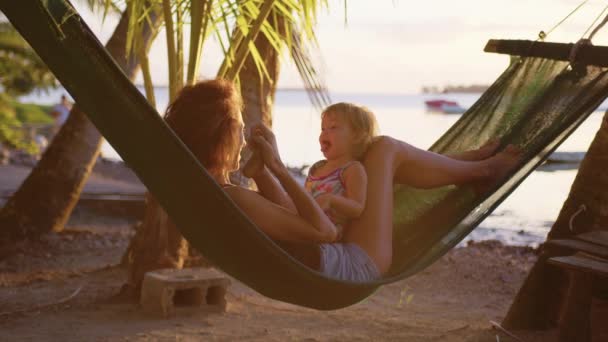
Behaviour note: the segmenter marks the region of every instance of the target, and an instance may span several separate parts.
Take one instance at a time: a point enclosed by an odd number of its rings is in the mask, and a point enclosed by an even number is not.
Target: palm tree
[[[280,53],[264,35],[257,37],[255,44],[263,62],[264,72],[260,72],[253,57],[249,55],[239,73],[240,89],[244,104],[243,116],[245,127],[261,122],[272,128],[272,109],[280,72]],[[314,48],[318,48],[313,34],[312,39],[304,39],[300,29],[291,25],[285,25],[285,18],[280,15],[273,15],[272,20],[276,21],[275,26],[284,28],[279,32],[282,40],[290,43],[287,47],[291,58],[297,68],[302,79],[312,104],[319,109],[328,105],[330,101],[324,84],[310,55],[311,42]],[[250,180],[239,172],[235,172],[231,177],[232,181],[243,186],[250,186]],[[250,152],[247,147],[243,151],[243,160],[247,160],[250,156]]]
[[[605,230],[608,225],[608,174],[606,170],[606,156],[608,152],[608,111],[604,116],[602,124],[590,146],[581,164],[568,196],[555,223],[551,229],[547,239],[557,239],[570,238],[577,234],[597,230]],[[568,279],[559,270],[554,267],[547,265],[546,260],[551,256],[546,253],[542,253],[528,275],[524,283],[520,289],[504,321],[505,326],[516,329],[545,329],[556,325],[565,298],[564,294],[568,285]]]
[[[102,138],[96,128],[80,110],[76,104],[69,117],[44,153],[36,166],[14,195],[9,200],[0,212],[0,226],[4,228],[0,232],[0,243],[6,246],[11,245],[17,240],[25,238],[34,238],[49,231],[62,229],[78,199],[80,193],[99,154]],[[109,52],[127,75],[133,79],[139,66],[139,60],[135,54],[127,54],[127,37],[133,18],[130,10],[125,10],[113,34],[106,45]],[[142,24],[141,35],[141,46],[147,47],[151,44],[161,19],[155,10],[149,8],[149,18]]]
[[[257,8],[244,7],[239,3],[232,3],[231,11],[242,15],[246,21],[238,17],[234,20],[235,26],[229,37],[229,45],[223,43],[225,58],[218,72],[218,77],[234,80],[239,83],[245,103],[244,116],[246,125],[261,121],[271,124],[271,113],[279,70],[279,60],[281,49],[286,46],[290,48],[291,53],[309,89],[320,95],[311,97],[321,101],[327,97],[308,56],[301,38],[296,27],[307,32],[310,37],[314,37],[310,28],[314,20],[301,8],[295,8],[291,11],[300,11],[305,24],[298,24],[288,17],[281,1],[260,1]],[[125,287],[129,295],[137,296],[145,272],[155,269],[169,267],[181,269],[188,255],[188,245],[159,204],[152,196],[148,194],[145,216],[123,259],[129,265],[129,286]],[[183,84],[183,75],[180,71],[183,52],[180,51],[180,21],[184,10],[178,2],[173,10],[169,6],[168,1],[164,1],[169,60],[170,99],[172,99]],[[186,82],[190,84],[194,82],[198,62],[192,59],[201,56],[192,52],[201,50],[206,33],[213,30],[219,37],[220,42],[227,37],[228,30],[223,31],[223,38],[217,28],[206,27],[214,13],[211,0],[197,4],[202,8],[195,8],[193,1],[190,11],[192,20],[189,69]],[[215,9],[226,20],[226,3]],[[175,13],[176,20],[174,23],[171,13]],[[264,33],[257,36],[256,31]]]

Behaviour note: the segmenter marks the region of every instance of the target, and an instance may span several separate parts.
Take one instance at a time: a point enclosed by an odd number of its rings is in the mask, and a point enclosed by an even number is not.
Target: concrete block
[[[188,312],[204,310],[211,312],[223,312],[226,308],[225,294],[230,283],[229,279],[218,271],[202,268],[189,268],[185,269],[165,269],[147,272],[144,277],[141,293],[140,303],[144,311],[163,317],[167,317],[180,312]]]

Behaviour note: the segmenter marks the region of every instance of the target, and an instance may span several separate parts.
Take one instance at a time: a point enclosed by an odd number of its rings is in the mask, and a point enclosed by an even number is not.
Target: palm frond
[[[208,36],[215,36],[224,55],[224,60],[218,71],[218,76],[238,81],[238,72],[247,57],[251,56],[260,74],[267,78],[268,73],[263,59],[253,42],[258,34],[263,34],[275,50],[280,53],[286,48],[299,71],[311,100],[315,106],[325,105],[329,98],[318,68],[313,64],[310,52],[310,48],[319,48],[315,45],[314,31],[317,15],[321,8],[327,8],[327,0],[143,0],[122,0],[129,9],[133,19],[130,23],[129,48],[138,50],[138,33],[150,10],[155,6],[161,7],[165,20],[165,29],[167,36],[167,52],[169,68],[169,79],[170,99],[174,97],[184,80],[183,73],[179,71],[183,66],[181,54],[184,54],[181,40],[183,25],[190,24],[190,49],[188,53],[186,79],[189,84],[195,82],[200,65],[200,59]],[[96,3],[101,3],[108,8],[112,6],[120,6],[120,0],[86,0]]]
[[[331,102],[330,96],[321,74],[313,61],[308,43],[302,40],[299,34],[295,31],[293,31],[292,36],[293,43],[290,50],[291,57],[296,67],[305,86],[306,92],[312,104],[320,110],[328,106]],[[316,39],[314,39],[309,42],[315,44],[316,49],[313,49],[318,51],[318,45],[316,45]]]
[[[121,2],[117,0],[81,0],[91,11],[96,13],[101,10],[103,15],[103,19],[104,21],[108,14],[118,14],[122,13],[121,4]]]

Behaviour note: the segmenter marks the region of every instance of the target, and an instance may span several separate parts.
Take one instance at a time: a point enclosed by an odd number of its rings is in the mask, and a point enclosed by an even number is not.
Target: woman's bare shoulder
[[[268,200],[258,192],[253,190],[248,189],[240,186],[232,186],[228,187],[224,187],[224,190],[229,197],[242,209],[250,208],[254,208],[256,207],[261,208],[274,203],[273,203]]]
[[[235,199],[235,198],[256,196],[263,197],[257,192],[240,186],[234,185],[235,186],[231,186],[223,187],[223,189],[229,197]]]

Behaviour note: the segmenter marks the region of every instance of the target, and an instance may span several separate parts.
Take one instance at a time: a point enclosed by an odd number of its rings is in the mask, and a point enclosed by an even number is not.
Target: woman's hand
[[[262,136],[272,147],[277,153],[278,155],[278,149],[275,136],[273,132],[264,124],[260,122],[259,122],[255,124],[254,124],[251,129],[252,136]]]
[[[266,166],[275,174],[285,170],[285,167],[281,160],[278,150],[274,134],[264,124],[257,124],[252,127],[252,135],[250,139],[254,149],[258,152]]]

